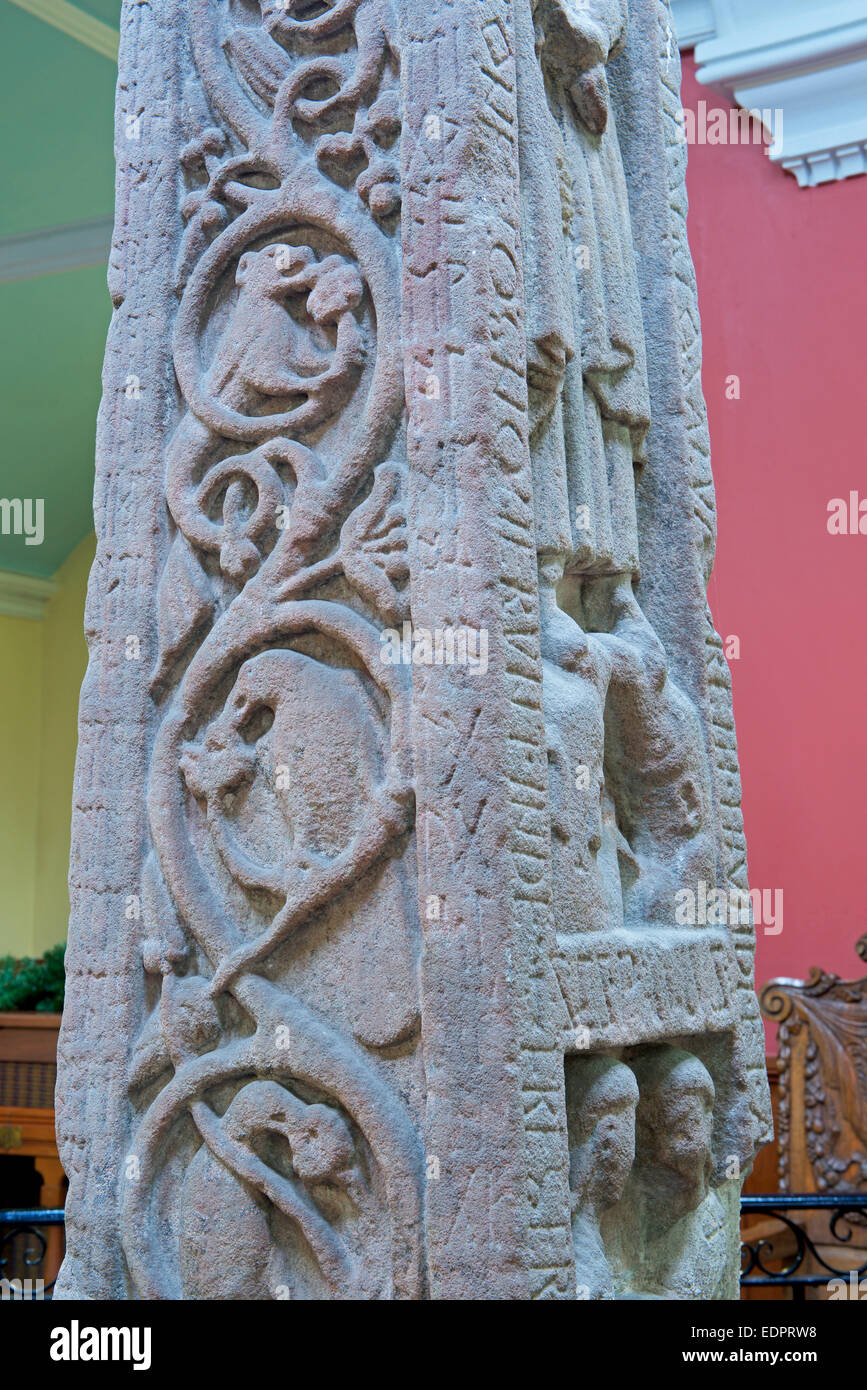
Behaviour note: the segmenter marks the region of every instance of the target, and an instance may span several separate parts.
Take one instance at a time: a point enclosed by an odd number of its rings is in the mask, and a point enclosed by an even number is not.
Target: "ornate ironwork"
[[[38,1278],[10,1276],[12,1252],[16,1242],[25,1241],[24,1248],[18,1247],[16,1267],[22,1267],[26,1270],[39,1270],[47,1252],[47,1240],[39,1228],[65,1225],[63,1208],[26,1208],[22,1209],[0,1209],[0,1281],[7,1280],[2,1286],[2,1297],[18,1300],[51,1299],[55,1280],[39,1285]],[[32,1287],[35,1281],[37,1290]]]
[[[819,1250],[814,1240],[796,1216],[803,1212],[828,1212],[828,1239],[841,1247],[852,1245],[853,1225],[867,1230],[867,1194],[750,1194],[742,1197],[741,1217],[761,1215],[771,1217],[781,1224],[780,1236],[787,1232],[795,1238],[795,1250],[774,1254],[775,1239],[746,1228],[741,1247],[742,1259],[741,1286],[790,1287],[795,1300],[804,1300],[807,1287],[821,1287],[834,1278],[849,1278],[854,1275],[858,1282],[867,1275],[867,1249],[863,1249],[864,1261],[858,1266],[840,1267],[830,1262]],[[770,1262],[781,1262],[781,1269],[769,1268]],[[812,1264],[813,1272],[805,1272]]]
[[[775,1256],[773,1240],[764,1235],[753,1241],[744,1238],[741,1247],[742,1258],[741,1287],[790,1287],[794,1300],[803,1300],[807,1287],[820,1287],[832,1278],[867,1278],[867,1249],[864,1261],[859,1266],[839,1267],[825,1259],[803,1225],[787,1213],[828,1212],[828,1232],[830,1240],[844,1247],[852,1242],[852,1224],[867,1228],[867,1194],[835,1195],[798,1194],[753,1194],[742,1196],[741,1217],[762,1215],[774,1218],[795,1238],[795,1252]],[[38,1228],[64,1224],[63,1209],[0,1210],[0,1278],[5,1277],[12,1242],[23,1237],[36,1239],[37,1251],[25,1249],[22,1261],[27,1268],[38,1267],[45,1255],[47,1242]],[[815,1273],[802,1272],[809,1258],[821,1268]],[[49,1300],[54,1282],[45,1286],[42,1296]],[[781,1269],[770,1268],[768,1261],[783,1260]]]

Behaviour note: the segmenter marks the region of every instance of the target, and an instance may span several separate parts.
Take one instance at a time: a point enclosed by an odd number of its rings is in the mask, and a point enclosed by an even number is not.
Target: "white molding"
[[[716,20],[712,0],[671,0],[671,9],[679,45],[682,50],[695,47],[698,42],[714,36],[716,32]]]
[[[48,274],[107,264],[111,247],[113,227],[112,218],[107,217],[83,222],[36,230],[13,236],[0,238],[0,283],[22,280]]]
[[[11,2],[35,17],[67,34],[71,38],[116,63],[120,32],[65,0],[11,0]]]
[[[721,91],[746,110],[782,112],[782,118],[773,121],[775,140],[769,151],[771,160],[794,174],[803,188],[867,173],[867,0],[718,0],[671,0],[681,48],[695,46],[699,82]]]
[[[0,569],[0,616],[38,620],[43,618],[47,602],[58,589],[57,583],[50,579]]]

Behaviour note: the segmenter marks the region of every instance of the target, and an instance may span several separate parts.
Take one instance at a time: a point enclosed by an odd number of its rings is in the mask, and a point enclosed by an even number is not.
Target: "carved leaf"
[[[401,497],[402,473],[395,465],[384,465],[377,470],[373,490],[364,503],[353,512],[344,525],[341,538],[344,572],[347,579],[381,616],[393,623],[409,617],[408,595],[400,587],[408,576],[405,509]]]

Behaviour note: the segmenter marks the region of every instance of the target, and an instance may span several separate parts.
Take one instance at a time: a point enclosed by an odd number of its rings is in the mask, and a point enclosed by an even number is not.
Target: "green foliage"
[[[11,956],[0,957],[0,1012],[19,1011],[62,1012],[64,997],[64,962],[65,944],[59,944],[44,953],[41,959],[24,958],[16,959]]]

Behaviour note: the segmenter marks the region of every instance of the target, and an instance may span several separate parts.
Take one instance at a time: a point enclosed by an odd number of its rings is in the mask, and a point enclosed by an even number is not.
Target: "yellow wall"
[[[42,701],[42,624],[32,620],[0,616],[0,954],[32,954],[37,864],[37,830]]]
[[[92,535],[81,542],[53,578],[59,589],[48,601],[41,621],[0,616],[0,954],[35,955],[66,938],[68,911],[67,878],[78,699],[87,659],[83,622],[87,578],[96,543]]]

